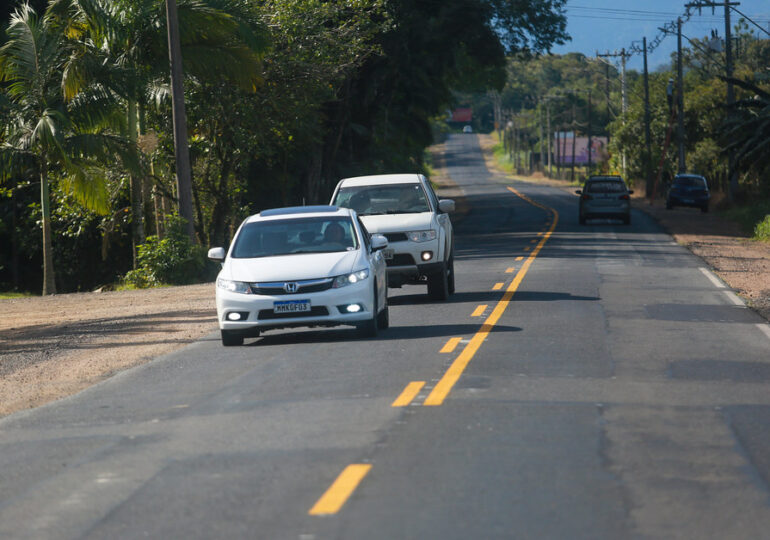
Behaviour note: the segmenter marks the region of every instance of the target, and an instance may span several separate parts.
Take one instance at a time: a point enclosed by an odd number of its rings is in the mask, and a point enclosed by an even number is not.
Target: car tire
[[[379,315],[378,310],[377,285],[375,281],[373,296],[373,309],[371,318],[358,324],[357,328],[361,337],[367,337],[369,338],[377,336]]]
[[[584,215],[580,214],[579,217],[579,224],[581,225],[585,225],[586,223],[586,219]]]
[[[665,206],[667,210],[671,210],[674,206],[670,201],[666,201],[666,205]]]
[[[240,333],[236,331],[222,329],[221,332],[221,337],[222,345],[226,347],[231,346],[239,346],[243,344],[244,340],[244,336]]]
[[[446,265],[444,263],[439,271],[433,274],[428,276],[428,295],[431,300],[435,300],[444,301],[448,299],[449,293],[449,286]]]
[[[448,292],[450,295],[455,293],[455,280],[454,263],[453,252],[449,258],[448,281]]]
[[[389,309],[387,305],[380,312],[377,316],[377,321],[378,329],[385,329],[389,328]]]
[[[631,221],[631,217],[630,214],[623,217],[623,223],[626,225],[630,225]]]
[[[707,213],[709,211],[708,204],[704,205],[701,208],[702,213]]]

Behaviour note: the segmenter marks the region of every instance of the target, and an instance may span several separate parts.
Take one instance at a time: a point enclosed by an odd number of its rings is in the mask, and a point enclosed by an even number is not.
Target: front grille
[[[389,242],[395,242],[404,241],[408,240],[407,234],[405,233],[385,233],[383,234]]]
[[[297,282],[298,288],[296,292],[289,293],[284,289],[285,282],[267,283],[256,283],[251,286],[251,292],[255,294],[276,296],[283,295],[289,295],[304,294],[324,291],[330,289],[333,283],[333,278],[319,280],[306,280]]]
[[[260,310],[258,314],[258,320],[266,320],[287,319],[314,316],[324,316],[329,314],[328,309],[324,306],[313,306],[310,311],[301,312],[275,313],[273,309],[264,310]]]
[[[410,254],[394,254],[393,258],[386,261],[387,266],[402,266],[415,265],[415,262],[413,258]]]

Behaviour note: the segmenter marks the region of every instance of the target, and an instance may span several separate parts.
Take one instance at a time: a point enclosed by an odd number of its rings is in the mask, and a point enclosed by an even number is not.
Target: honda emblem
[[[299,288],[298,283],[294,282],[288,282],[284,284],[284,288],[287,293],[295,293],[297,292]]]

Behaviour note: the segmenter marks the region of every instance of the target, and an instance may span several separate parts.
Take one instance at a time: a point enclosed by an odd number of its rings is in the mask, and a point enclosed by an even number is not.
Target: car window
[[[297,219],[275,220],[247,223],[241,229],[236,239],[232,252],[232,258],[252,258],[305,253],[319,253],[355,250],[359,247],[352,220],[346,217],[316,217]]]
[[[584,191],[587,193],[622,193],[626,191],[626,187],[624,183],[619,181],[601,180],[603,181],[591,181],[586,183]]]
[[[411,184],[397,184],[366,186],[341,187],[331,204],[342,207],[352,208],[360,215],[396,214],[405,213],[418,213],[431,211],[423,187],[418,183]]]
[[[694,187],[699,188],[705,188],[706,186],[704,179],[697,177],[676,177],[674,180],[674,184],[678,186]]]

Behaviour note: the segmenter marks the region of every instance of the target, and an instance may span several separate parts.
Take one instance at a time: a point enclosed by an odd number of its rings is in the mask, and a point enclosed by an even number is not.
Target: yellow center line
[[[463,372],[504,312],[533,262],[554,231],[558,222],[558,212],[531,199],[511,187],[506,188],[532,205],[542,208],[553,213],[554,218],[548,231],[542,238],[534,250],[523,264],[520,270],[506,290],[502,298],[482,325],[480,330],[474,335],[463,350],[453,362],[425,400],[423,404],[427,406],[437,406],[442,405],[444,400],[459,379]]]
[[[516,261],[518,262],[519,261],[523,260],[523,256],[517,256],[515,260]]]
[[[473,317],[477,317],[482,315],[488,306],[486,305],[479,305],[473,312],[471,315]]]
[[[515,270],[515,268],[514,267],[510,267],[505,270],[506,271],[504,272],[509,274],[514,272]]]
[[[409,383],[396,400],[392,403],[391,407],[401,407],[408,406],[414,399],[425,384],[425,381],[414,381]]]
[[[372,467],[370,464],[351,464],[345,468],[335,481],[308,512],[309,515],[323,515],[336,514],[343,506]]]
[[[447,342],[439,352],[442,353],[449,353],[453,352],[462,339],[461,337],[452,337]]]
[[[504,284],[503,282],[497,282],[499,283],[495,283],[495,284],[492,288],[492,290],[499,290],[503,288]]]

